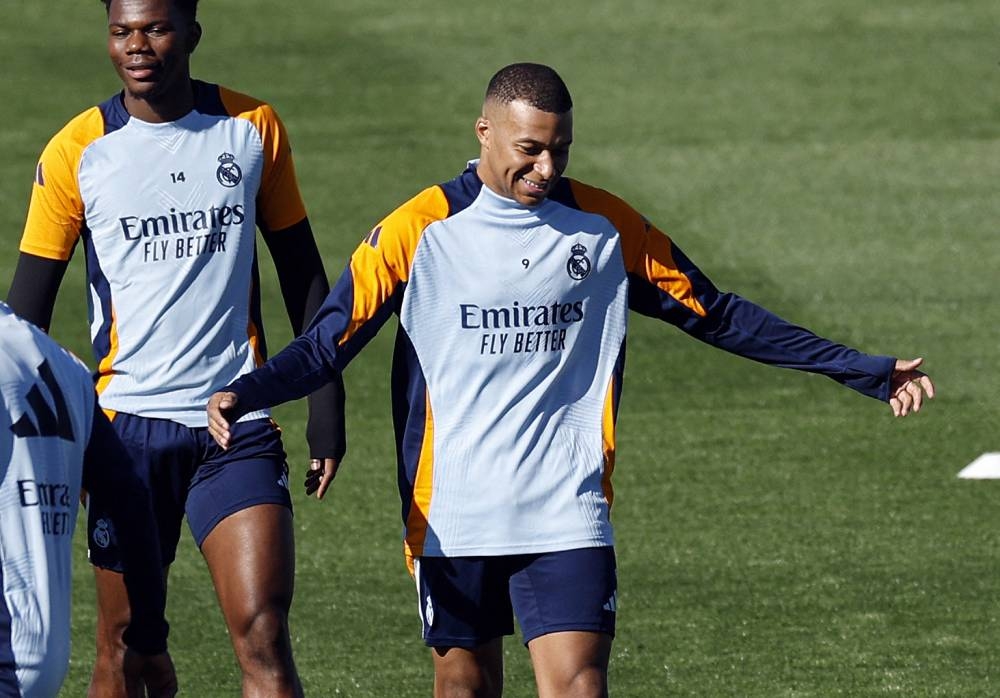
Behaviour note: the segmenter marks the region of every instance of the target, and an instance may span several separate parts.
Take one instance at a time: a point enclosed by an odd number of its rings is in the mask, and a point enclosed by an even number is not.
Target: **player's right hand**
[[[210,434],[219,446],[224,449],[228,449],[230,441],[230,421],[233,417],[238,401],[238,396],[235,392],[223,391],[212,395],[207,406],[208,420],[208,429]]]

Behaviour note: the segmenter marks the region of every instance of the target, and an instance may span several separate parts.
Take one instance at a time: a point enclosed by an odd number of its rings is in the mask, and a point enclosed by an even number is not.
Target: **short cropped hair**
[[[573,108],[572,100],[567,86],[555,70],[548,66],[534,63],[515,63],[502,68],[491,78],[486,91],[485,100],[506,104],[518,100],[522,101],[539,110],[556,114],[565,114]]]
[[[196,21],[198,0],[172,0],[173,4],[178,9],[192,21]],[[106,11],[110,12],[110,7],[112,0],[100,0],[106,6]]]

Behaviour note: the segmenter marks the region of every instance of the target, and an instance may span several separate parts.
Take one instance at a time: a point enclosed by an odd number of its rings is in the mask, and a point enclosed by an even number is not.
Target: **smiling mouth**
[[[141,80],[148,79],[156,73],[157,69],[156,65],[133,65],[125,66],[125,70],[128,75],[134,79]]]
[[[521,177],[520,179],[527,187],[532,192],[542,194],[547,190],[549,182],[547,181],[541,183],[531,180],[526,177]]]

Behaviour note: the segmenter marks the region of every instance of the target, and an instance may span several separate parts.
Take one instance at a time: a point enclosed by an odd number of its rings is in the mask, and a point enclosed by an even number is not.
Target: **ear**
[[[199,23],[196,21],[191,24],[187,40],[187,53],[192,55],[199,43],[202,35],[202,29]]]
[[[481,147],[485,149],[489,147],[490,133],[490,122],[485,116],[481,116],[476,120],[475,127],[476,136],[481,145]]]

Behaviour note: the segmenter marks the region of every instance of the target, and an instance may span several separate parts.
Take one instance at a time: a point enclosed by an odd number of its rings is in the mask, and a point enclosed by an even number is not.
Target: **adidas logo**
[[[17,437],[56,437],[69,441],[74,441],[74,434],[66,400],[46,359],[37,369],[40,377],[52,400],[52,406],[46,399],[38,383],[33,385],[26,396],[26,400],[30,409],[11,425],[11,430]],[[30,412],[34,413],[33,418]]]

